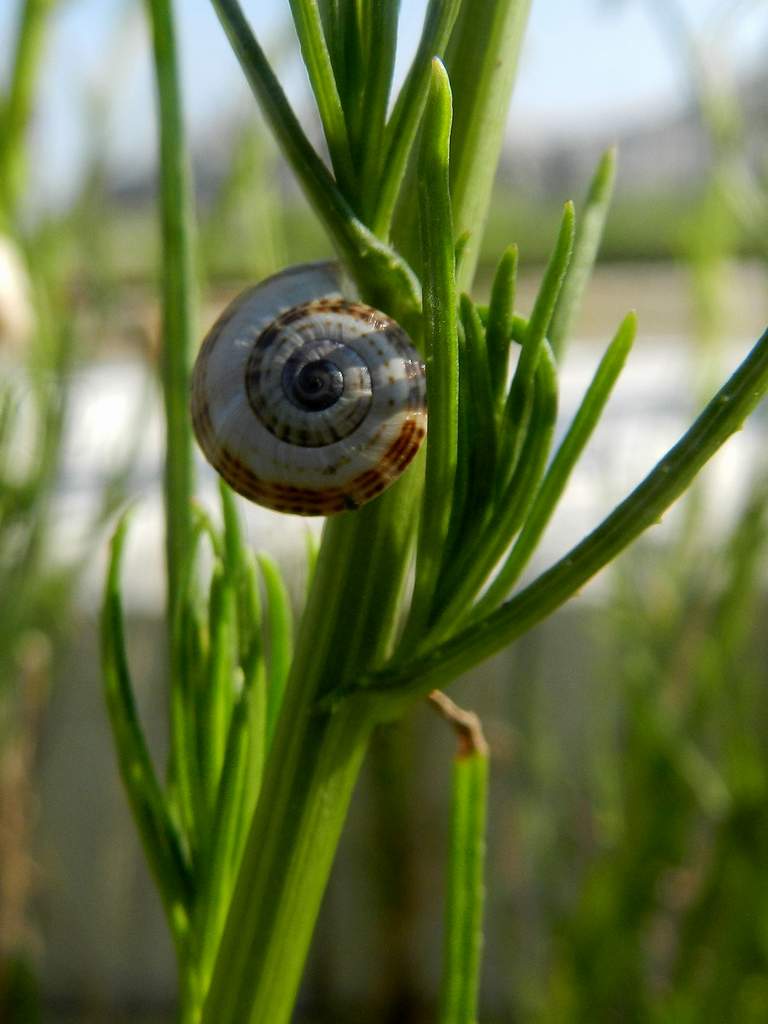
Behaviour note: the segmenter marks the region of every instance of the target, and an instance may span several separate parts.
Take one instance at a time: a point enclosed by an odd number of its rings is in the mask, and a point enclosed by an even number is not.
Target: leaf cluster
[[[130,515],[125,513],[114,535],[102,617],[102,642],[106,695],[120,769],[147,856],[159,887],[184,971],[187,1006],[199,1005],[218,945],[250,819],[258,798],[263,769],[282,701],[293,645],[293,610],[279,569],[266,554],[256,560],[243,540],[232,493],[221,484],[223,529],[217,530],[202,509],[195,507],[191,546],[181,570],[182,579],[171,636],[170,749],[166,778],[155,766],[139,716],[125,642],[120,576]],[[200,584],[207,555],[207,587]]]

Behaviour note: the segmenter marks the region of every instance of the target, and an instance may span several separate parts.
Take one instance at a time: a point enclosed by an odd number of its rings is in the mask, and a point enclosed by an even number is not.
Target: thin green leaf
[[[384,141],[383,178],[378,182],[370,181],[370,194],[375,197],[375,212],[371,223],[374,233],[384,239],[388,236],[396,203],[429,94],[431,77],[430,63],[436,56],[442,58],[463,0],[430,0],[418,49],[387,126]]]
[[[466,334],[461,318],[458,322],[459,373],[457,459],[454,479],[448,535],[445,547],[445,560],[450,562],[454,551],[462,544],[462,533],[472,480],[471,475],[472,442],[471,401],[469,375],[464,372],[468,359]]]
[[[377,675],[377,690],[398,690],[398,695],[426,693],[500,650],[558,608],[647,528],[659,522],[665,512],[688,487],[698,472],[731,435],[741,428],[745,419],[762,398],[768,386],[768,334],[767,330],[731,377],[713,398],[695,422],[641,483],[599,526],[552,567],[485,619],[468,627],[447,641],[401,665]]]
[[[238,809],[236,813],[237,833],[230,855],[232,870],[238,862],[243,840],[259,793],[267,749],[267,706],[268,698],[261,605],[257,567],[250,555],[242,561],[239,572],[238,633],[240,649],[240,666],[242,671],[243,689],[240,700],[246,695],[247,724],[246,731],[247,742],[244,755],[244,782],[238,800]],[[235,724],[233,716],[230,732]]]
[[[224,531],[223,560],[227,573],[232,576],[236,576],[242,567],[244,546],[241,527],[234,494],[222,478],[219,478],[219,493],[221,502]]]
[[[360,126],[366,66],[369,56],[360,0],[342,0],[337,6],[335,49],[339,71],[337,78],[350,135],[353,157],[359,156],[359,150],[356,145]]]
[[[466,251],[467,244],[471,235],[470,231],[464,231],[457,237],[454,248],[455,268],[456,275],[458,275],[463,257]]]
[[[263,661],[254,669],[252,681],[248,685],[248,724],[247,728],[248,740],[245,782],[241,793],[240,808],[237,815],[238,829],[237,841],[233,849],[232,864],[233,869],[238,866],[240,856],[261,789],[268,751],[267,723],[268,719],[268,694],[265,665]]]
[[[473,279],[507,119],[508,110],[530,6],[530,0],[496,0],[485,3],[464,2],[446,54],[446,65],[455,92],[454,137],[451,165],[451,193],[453,198],[455,225],[458,232],[469,229],[472,235],[458,281],[459,288],[466,290]]]
[[[429,429],[427,434],[425,487],[418,541],[415,582],[410,625],[414,630],[428,614],[443,557],[450,524],[451,505],[457,462],[458,426],[458,361],[457,300],[454,271],[454,241],[448,180],[451,110],[450,85],[443,65],[436,58],[432,65],[432,82],[422,135],[419,165],[419,187],[424,270],[424,331],[426,352]]]
[[[461,378],[467,381],[467,417],[462,425],[465,433],[460,439],[468,449],[469,478],[472,482],[468,492],[469,501],[464,511],[461,535],[466,527],[472,533],[480,528],[484,510],[489,509],[495,486],[497,439],[491,381],[484,330],[476,310],[468,296],[462,295],[460,304],[465,340],[464,358],[460,370]]]
[[[504,565],[473,612],[472,619],[479,619],[494,609],[509,592],[526,565],[549,521],[568,482],[570,475],[601,416],[606,403],[634,342],[637,324],[635,313],[630,313],[623,321],[602,359],[570,427],[563,440],[547,472],[525,521],[523,528]]]
[[[221,565],[216,565],[212,574],[209,603],[210,653],[206,686],[199,723],[199,746],[209,804],[213,806],[223,764],[228,730],[235,694],[235,669],[237,662],[236,605],[235,582]]]
[[[343,97],[345,93],[344,56],[343,36],[341,22],[341,10],[342,0],[318,0],[318,5],[327,47],[330,55],[339,94]]]
[[[567,202],[564,207],[559,234],[539,289],[510,388],[503,416],[501,464],[506,467],[507,480],[516,469],[520,452],[525,439],[526,425],[532,398],[534,376],[557,299],[569,262],[573,246],[574,228],[574,211],[572,202]]]
[[[0,224],[15,217],[18,203],[24,189],[26,172],[26,148],[24,140],[31,117],[34,93],[43,54],[45,35],[56,0],[23,0],[19,4],[19,17],[10,73],[5,94],[0,96]]]
[[[156,776],[137,712],[125,646],[120,580],[120,574],[128,517],[123,515],[113,536],[101,618],[102,665],[107,705],[120,772],[147,857],[162,897],[172,933],[181,950],[188,930],[193,893],[190,872],[180,837],[169,813],[165,797]]]
[[[250,714],[248,705],[251,691],[244,688],[236,701],[229,726],[226,748],[210,829],[210,844],[204,864],[204,871],[198,887],[198,897],[195,908],[195,930],[200,940],[200,967],[204,974],[206,982],[212,968],[230,901],[242,846],[244,829],[241,819],[244,789],[255,785],[257,794],[260,780],[250,777],[248,755]]]
[[[192,437],[188,409],[188,387],[195,322],[194,305],[195,284],[192,238],[192,196],[184,129],[174,26],[170,0],[145,0],[152,27],[159,110],[160,136],[160,199],[163,246],[163,322],[162,375],[166,424],[165,494],[166,524],[166,551],[168,567],[168,622],[174,623],[184,563],[191,539],[192,525],[190,506],[193,489]]]
[[[359,121],[355,131],[362,160],[361,182],[379,182],[384,161],[382,141],[385,133],[385,124],[395,62],[400,0],[370,0],[368,7],[370,14],[366,31],[367,41],[367,60],[363,82],[364,86]],[[372,222],[376,211],[372,208],[367,208],[362,212],[367,222]]]
[[[237,582],[237,624],[239,655],[239,660],[244,672],[248,675],[254,671],[256,662],[263,660],[262,617],[261,599],[259,590],[258,575],[253,556],[249,552],[244,554],[243,561],[239,568]]]
[[[273,735],[283,696],[286,681],[291,662],[293,647],[293,619],[288,592],[279,569],[275,562],[267,555],[261,554],[258,558],[266,593],[266,626],[268,653],[267,716],[266,734],[268,743]]]
[[[222,514],[224,525],[224,544],[217,537],[215,551],[223,561],[226,573],[235,590],[236,596],[236,623],[238,659],[247,675],[252,671],[254,659],[260,658],[262,653],[261,630],[261,605],[257,578],[252,556],[245,543],[234,493],[223,480],[219,480],[219,488],[222,505]]]
[[[451,790],[450,858],[449,863],[440,1024],[476,1024],[481,960],[483,940],[482,925],[484,898],[485,837],[488,797],[489,760],[486,750],[462,751],[454,761]]]
[[[328,50],[317,0],[289,0],[303,57],[315,97],[336,178],[344,195],[353,202],[358,191],[346,123],[330,57]]]
[[[548,345],[543,348],[537,371],[532,412],[520,460],[514,475],[499,499],[494,517],[481,539],[473,538],[447,565],[447,570],[440,584],[439,598],[435,605],[439,612],[436,630],[440,636],[467,612],[478,592],[507,549],[521,526],[533,500],[550,451],[557,415],[557,377],[553,359]]]
[[[411,270],[398,254],[384,244],[359,220],[307,138],[245,17],[237,0],[211,0],[266,119],[316,213],[343,256],[350,272],[368,301],[392,314],[409,330],[420,310],[420,299],[418,283]]]
[[[494,408],[499,408],[507,389],[510,345],[512,334],[512,322],[514,311],[518,262],[518,248],[516,244],[512,244],[505,250],[495,272],[487,314],[486,335],[491,382],[493,391]]]
[[[193,499],[191,509],[193,529],[202,533],[208,538],[214,555],[223,562],[228,557],[224,542],[207,511],[198,501]]]
[[[574,244],[573,255],[554,312],[548,334],[549,340],[556,357],[561,356],[592,271],[599,247],[612,196],[616,169],[616,148],[611,146],[603,155],[594,174],[580,218]]]
[[[200,680],[206,676],[208,660],[197,601],[196,570],[198,550],[204,530],[198,521],[194,528],[181,583],[182,591],[177,602],[172,640],[174,673],[170,689],[170,733],[171,741],[170,776],[178,808],[178,816],[184,830],[193,864],[199,851],[201,834],[206,822],[197,740],[196,706]]]

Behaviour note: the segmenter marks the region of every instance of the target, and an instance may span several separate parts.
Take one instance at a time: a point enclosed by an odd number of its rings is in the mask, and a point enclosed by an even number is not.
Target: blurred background
[[[163,757],[164,673],[161,469],[163,438],[157,382],[159,241],[156,205],[156,134],[148,40],[141,4],[128,0],[2,0],[0,7],[0,647],[0,1021],[161,1022],[173,1020],[175,982],[171,949],[120,787],[102,701],[96,623],[109,528],[126,500],[137,502],[125,577],[129,643],[146,723]],[[765,627],[768,536],[766,413],[758,411],[670,516],[556,617],[455,687],[455,698],[480,712],[493,751],[482,1022],[763,1022],[768,1020],[768,639]],[[562,369],[562,422],[566,425],[621,315],[636,307],[641,331],[627,369],[547,535],[534,571],[563,553],[646,473],[765,327],[768,311],[768,3],[751,0],[534,0],[476,291],[485,295],[491,266],[511,240],[521,249],[520,312],[527,315],[565,199],[581,199],[602,150],[617,142],[620,168],[601,258]],[[378,737],[356,798],[322,915],[303,991],[300,1020],[415,1022],[435,1019],[452,736],[426,708]],[[237,289],[288,264],[329,256],[328,245],[269,138],[208,2],[176,4],[199,218],[200,336]],[[245,5],[313,139],[319,133],[284,2],[263,0]],[[241,505],[252,544],[276,555],[301,600],[306,533],[321,525]],[[403,0],[400,78],[415,48],[425,4]],[[21,94],[9,99],[22,36],[31,69]],[[215,513],[214,477],[200,462],[200,499]]]

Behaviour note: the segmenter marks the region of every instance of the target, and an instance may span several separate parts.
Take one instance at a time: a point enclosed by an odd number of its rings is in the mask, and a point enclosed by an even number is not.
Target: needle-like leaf
[[[137,712],[125,647],[120,579],[120,572],[128,519],[125,515],[120,521],[114,533],[101,619],[102,665],[107,706],[121,775],[145,851],[162,896],[172,933],[181,950],[186,939],[192,898],[192,882],[180,835],[169,815],[164,794],[157,779]]]
[[[504,565],[473,612],[473,620],[479,619],[492,610],[510,591],[534,550],[564,490],[572,471],[601,416],[602,412],[629,353],[636,333],[636,316],[631,312],[622,323],[603,357],[573,421],[560,446],[549,468],[526,518],[525,524]]]
[[[616,148],[612,147],[606,151],[599,163],[591,183],[584,206],[580,210],[580,216],[574,243],[573,255],[555,307],[548,333],[550,344],[557,358],[561,356],[575,317],[579,309],[584,291],[591,275],[599,247],[612,196],[616,169]]]
[[[518,261],[518,245],[512,244],[503,254],[494,276],[486,324],[486,339],[493,396],[494,408],[498,408],[502,402],[507,389],[510,344],[512,337],[512,332]]]
[[[418,541],[416,571],[410,628],[415,629],[428,615],[443,557],[450,523],[451,504],[457,461],[458,427],[458,349],[457,300],[454,271],[454,244],[448,183],[451,118],[451,99],[450,86],[443,65],[436,58],[432,65],[432,82],[421,142],[419,169],[419,188],[425,275],[424,284],[424,331],[426,354],[429,419],[426,460],[425,493]]]
[[[330,57],[328,50],[317,0],[289,0],[304,62],[311,82],[336,178],[343,193],[351,200],[356,194],[357,187],[347,127]]]
[[[375,210],[371,227],[382,239],[388,236],[396,203],[430,91],[430,61],[435,57],[442,57],[463,0],[430,0],[418,49],[387,126],[384,141],[385,158],[383,164],[383,176],[380,181],[370,181],[369,186]]]

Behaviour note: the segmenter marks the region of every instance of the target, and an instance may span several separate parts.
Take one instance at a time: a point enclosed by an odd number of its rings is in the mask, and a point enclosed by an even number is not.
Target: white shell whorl
[[[423,363],[404,332],[391,318],[363,304],[341,298],[338,266],[326,263],[295,266],[244,292],[229,305],[206,337],[195,365],[191,390],[192,423],[207,459],[239,494],[270,508],[307,515],[325,515],[357,507],[380,493],[399,475],[417,452],[426,431],[426,390]]]

